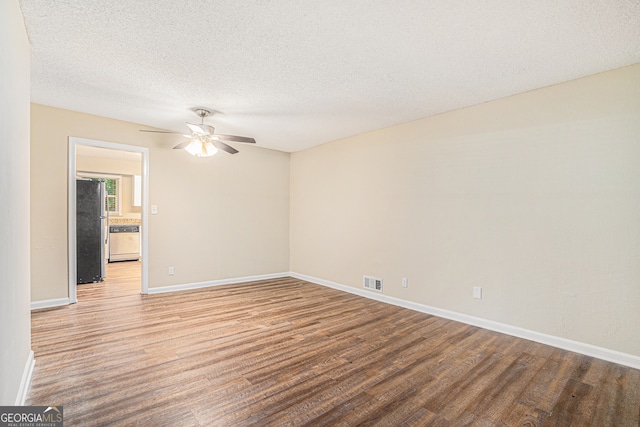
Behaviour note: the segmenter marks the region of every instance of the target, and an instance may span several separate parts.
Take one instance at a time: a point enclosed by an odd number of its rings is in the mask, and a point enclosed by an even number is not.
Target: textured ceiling
[[[20,0],[32,49],[32,102],[184,132],[184,122],[198,120],[191,108],[203,106],[216,112],[206,120],[221,133],[255,137],[259,146],[286,151],[296,151],[322,143],[640,62],[640,0],[488,0],[478,1],[424,0],[302,0],[292,1],[184,0]],[[180,136],[167,135],[168,147]]]

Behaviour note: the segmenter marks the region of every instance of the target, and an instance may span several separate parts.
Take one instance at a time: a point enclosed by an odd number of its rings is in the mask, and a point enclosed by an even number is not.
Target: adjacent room
[[[474,4],[443,2],[132,1],[128,2],[11,0],[0,4],[0,191],[3,201],[0,211],[0,406],[59,407],[66,425],[238,426],[243,425],[640,426],[640,4],[636,1],[587,2],[575,0],[530,3],[496,0]]]

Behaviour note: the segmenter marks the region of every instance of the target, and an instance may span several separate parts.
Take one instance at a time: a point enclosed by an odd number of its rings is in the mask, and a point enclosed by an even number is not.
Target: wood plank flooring
[[[134,270],[139,263],[111,264],[108,282],[78,287],[79,304],[32,312],[32,338],[36,364],[27,405],[64,405],[65,426],[141,425],[146,426],[260,426],[283,425],[345,426],[366,425],[391,426],[638,426],[640,418],[640,371],[630,368],[378,302],[290,278],[175,293],[142,296]]]
[[[141,293],[141,261],[122,261],[124,262],[106,263],[106,277],[104,281],[100,283],[83,284],[77,285],[77,295],[79,301],[83,301],[132,295]]]

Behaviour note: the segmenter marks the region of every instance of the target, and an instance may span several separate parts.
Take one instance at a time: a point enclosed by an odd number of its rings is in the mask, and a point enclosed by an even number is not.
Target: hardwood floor
[[[65,426],[119,425],[168,426],[324,425],[435,426],[638,426],[640,417],[640,371],[566,351],[374,301],[290,278],[167,294],[141,296],[139,281],[132,287],[134,264],[125,265],[105,283],[79,288],[79,304],[32,312],[32,341],[37,361],[27,405],[64,405]]]
[[[77,295],[79,301],[83,301],[124,296],[125,295],[141,294],[141,261],[127,261],[125,262],[106,263],[106,277],[103,282],[77,285]]]

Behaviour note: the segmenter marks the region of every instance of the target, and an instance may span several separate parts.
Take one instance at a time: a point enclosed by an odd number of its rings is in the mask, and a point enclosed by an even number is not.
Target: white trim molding
[[[30,350],[25,366],[17,396],[16,395],[15,406],[24,406],[29,388],[31,384],[31,381],[35,363],[34,353],[33,350]]]
[[[209,287],[243,283],[264,280],[288,277],[292,274],[288,272],[283,272],[281,273],[276,273],[261,275],[224,279],[202,282],[191,283],[158,287],[148,289],[148,294],[154,294],[172,292],[205,288]]]
[[[544,344],[630,367],[640,370],[640,357],[605,348],[542,333],[506,324],[434,307],[360,289],[334,282],[297,273],[291,272],[291,277],[343,291],[393,305],[475,326],[494,331]]]
[[[31,302],[31,310],[56,307],[68,305],[71,303],[69,298],[60,298],[56,299],[44,300],[39,301],[35,301]]]
[[[77,292],[76,237],[76,153],[78,145],[82,145],[94,147],[138,153],[141,155],[142,183],[141,230],[141,253],[142,257],[141,274],[141,293],[146,294],[148,290],[148,227],[149,215],[148,211],[149,189],[149,148],[104,141],[94,140],[70,136],[68,141],[68,253],[69,303],[77,303]]]

